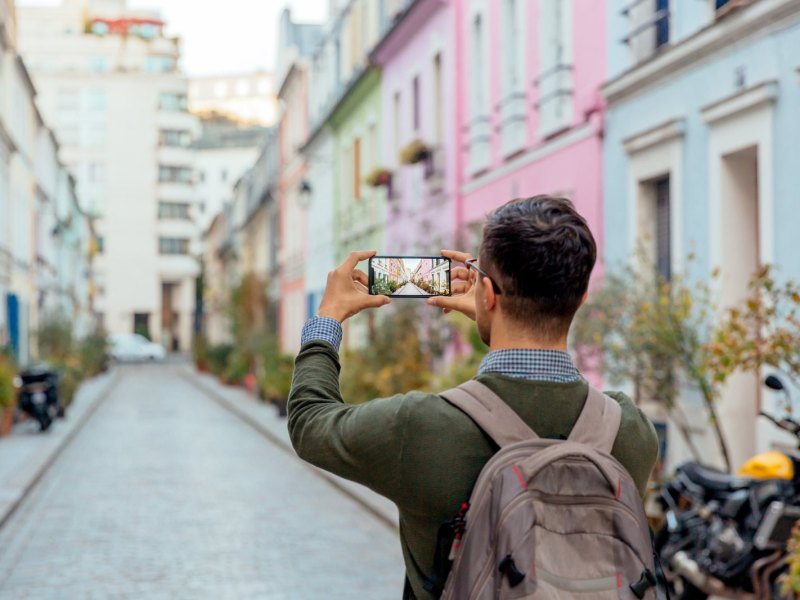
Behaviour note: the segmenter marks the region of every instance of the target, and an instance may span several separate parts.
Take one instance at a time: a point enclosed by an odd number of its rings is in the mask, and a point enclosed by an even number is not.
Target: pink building
[[[458,91],[456,95],[457,168],[459,175],[459,201],[455,204],[458,225],[470,228],[473,251],[480,229],[468,226],[481,222],[485,214],[510,199],[545,193],[568,195],[588,221],[598,241],[602,246],[602,148],[603,106],[598,89],[605,76],[605,2],[578,2],[574,0],[464,0],[456,2]]]
[[[437,254],[441,248],[453,245],[456,228],[457,162],[454,107],[456,85],[455,18],[454,5],[461,0],[419,0],[406,2],[407,8],[401,13],[372,54],[372,60],[382,67],[383,145],[382,166],[392,171],[391,197],[388,202],[384,250],[388,253],[405,254]],[[402,164],[401,155],[413,142],[421,142],[429,152],[416,164]]]

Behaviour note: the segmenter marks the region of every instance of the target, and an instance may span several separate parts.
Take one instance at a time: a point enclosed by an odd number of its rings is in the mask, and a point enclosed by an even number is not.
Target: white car
[[[166,355],[166,351],[161,345],[151,342],[145,337],[139,334],[121,334],[109,336],[110,354],[113,359],[121,362],[150,361],[163,360]]]

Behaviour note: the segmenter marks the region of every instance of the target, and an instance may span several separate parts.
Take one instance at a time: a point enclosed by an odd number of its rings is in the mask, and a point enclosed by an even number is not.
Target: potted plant
[[[418,139],[415,139],[401,150],[400,155],[400,160],[403,165],[413,165],[425,161],[430,158],[432,152],[431,148],[422,141]]]
[[[287,416],[287,409],[288,397],[291,387],[294,365],[294,357],[286,355],[265,355],[264,373],[260,383],[261,394],[263,398],[276,406],[280,416]]]
[[[381,167],[376,167],[368,174],[365,180],[366,184],[375,188],[383,186],[390,187],[392,182],[392,172],[385,168]]]
[[[13,415],[16,397],[16,389],[14,383],[16,372],[11,361],[0,355],[0,436],[9,435],[13,421]]]

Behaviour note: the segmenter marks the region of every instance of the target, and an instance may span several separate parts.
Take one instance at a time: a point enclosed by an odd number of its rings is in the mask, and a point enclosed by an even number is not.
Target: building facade
[[[622,1],[608,2],[610,81],[602,88],[608,107],[604,154],[606,263],[623,264],[642,244],[665,278],[685,271],[689,254],[695,255],[690,276],[705,278],[719,268],[717,292],[720,308],[735,306],[745,295],[749,278],[761,264],[775,263],[780,277],[800,278],[800,264],[794,238],[800,223],[797,195],[800,177],[793,148],[800,133],[800,22],[800,3],[789,0],[761,0],[745,3],[719,1],[674,3],[626,12]],[[776,400],[753,376],[736,375],[724,389],[718,407],[722,429],[729,440],[734,469],[755,452],[789,441],[775,433],[775,428],[757,418],[759,409],[774,409]],[[695,430],[697,443],[708,461],[720,458],[706,427]],[[677,435],[666,427],[671,465],[689,456]],[[703,423],[706,418],[700,404],[688,396],[684,403],[690,422]],[[656,412],[652,416],[666,422],[666,415]]]
[[[20,46],[38,87],[43,115],[53,126],[61,146],[61,158],[75,175],[83,210],[95,215],[99,252],[94,265],[97,287],[95,310],[110,333],[142,332],[171,350],[187,350],[190,346],[194,317],[195,279],[199,272],[196,258],[198,230],[192,219],[194,211],[194,152],[190,145],[199,133],[196,118],[188,112],[187,82],[177,69],[179,41],[164,34],[164,24],[157,13],[130,10],[124,0],[78,2],[69,0],[57,7],[27,7],[19,9]]]
[[[457,188],[455,130],[456,120],[452,108],[456,104],[455,37],[455,0],[423,0],[410,4],[394,21],[372,54],[373,61],[382,68],[381,101],[384,127],[381,138],[380,160],[374,164],[391,172],[391,184],[388,190],[385,239],[381,251],[390,254],[438,254],[442,248],[454,246],[455,241]],[[427,150],[426,157],[413,164],[404,164],[401,154],[412,143],[421,143]]]
[[[309,58],[322,36],[322,25],[297,23],[292,20],[290,11],[286,9],[281,17],[279,51],[279,71],[282,77],[278,94],[282,110],[279,126],[280,171],[278,187],[280,287],[279,342],[284,352],[294,354],[300,350],[300,339],[298,335],[308,315],[305,275],[308,254],[307,205],[310,187],[308,182],[306,158],[301,151],[309,135],[309,88],[310,66]]]
[[[22,365],[37,357],[36,331],[43,321],[57,313],[73,322],[77,336],[85,334],[91,324],[90,317],[89,221],[78,205],[74,183],[58,156],[59,147],[53,133],[44,120],[37,104],[37,92],[24,61],[18,54],[16,14],[13,1],[5,0],[0,3],[0,347],[9,347]]]
[[[479,238],[479,226],[488,212],[511,199],[545,193],[568,196],[588,222],[602,248],[602,101],[599,90],[605,76],[605,2],[580,3],[575,0],[503,1],[467,0],[456,3],[458,98],[456,104],[456,148],[460,149],[457,165],[460,184],[456,220],[459,226],[472,228],[464,247],[474,249]]]
[[[217,116],[251,126],[270,127],[276,123],[278,116],[278,107],[273,74],[263,71],[253,73],[230,75],[192,77],[189,83],[189,108],[191,112],[205,118]]]

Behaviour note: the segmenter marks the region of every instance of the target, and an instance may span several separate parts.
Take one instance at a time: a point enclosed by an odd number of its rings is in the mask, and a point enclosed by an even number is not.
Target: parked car
[[[166,351],[161,345],[151,342],[145,337],[139,334],[117,334],[109,337],[110,355],[113,359],[120,362],[153,361],[163,360],[166,355]]]

